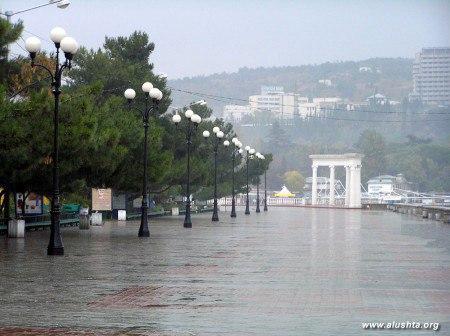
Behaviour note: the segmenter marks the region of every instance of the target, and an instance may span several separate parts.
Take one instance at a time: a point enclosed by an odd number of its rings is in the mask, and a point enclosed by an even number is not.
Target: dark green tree
[[[168,195],[180,193],[184,190],[186,179],[186,144],[185,133],[180,130],[186,126],[186,120],[176,127],[171,121],[173,112],[167,113],[167,108],[170,103],[170,90],[167,89],[165,79],[158,77],[153,73],[149,58],[154,47],[145,33],[136,32],[129,37],[107,38],[103,50],[89,51],[83,48],[74,60],[74,69],[69,72],[68,85],[64,86],[61,101],[60,126],[60,185],[63,198],[87,200],[91,187],[111,187],[116,190],[140,193],[142,182],[142,165],[143,127],[140,112],[143,108],[142,93],[139,97],[141,83],[150,81],[163,92],[164,98],[150,116],[149,143],[149,181],[150,191],[156,199],[161,200]],[[15,192],[36,191],[48,195],[51,187],[51,171],[53,98],[47,86],[38,86],[22,92],[19,100],[10,100],[3,85],[0,92],[0,185],[7,185]],[[207,199],[211,197],[213,164],[211,146],[201,135],[203,130],[219,126],[230,140],[235,134],[232,126],[219,119],[209,120],[213,110],[205,106],[193,106],[192,109],[204,119],[193,138],[191,189],[195,194],[203,193]],[[219,163],[220,195],[230,194],[231,178],[231,153],[221,147]],[[138,93],[138,97],[131,107],[124,101],[123,92],[126,87],[134,87]],[[28,82],[37,74],[29,71],[27,64],[20,60],[22,74],[27,74],[27,81],[21,81],[22,76],[17,76],[18,86]],[[244,183],[239,179],[236,189],[241,191]],[[261,171],[252,171],[252,177]]]
[[[362,172],[362,180],[365,184],[369,178],[376,176],[385,173],[387,173],[386,168],[386,146],[385,141],[382,135],[372,130],[366,130],[362,132],[355,146],[360,153],[364,155],[362,162],[363,167]]]
[[[9,54],[9,46],[18,40],[22,32],[23,28],[21,21],[17,22],[19,23],[12,24],[3,18],[0,18],[0,84],[7,84],[9,80],[9,76],[13,70],[15,63],[8,60]]]

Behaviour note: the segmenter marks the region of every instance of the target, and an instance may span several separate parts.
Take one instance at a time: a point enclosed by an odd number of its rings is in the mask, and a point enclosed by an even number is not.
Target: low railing
[[[203,204],[199,204],[191,205],[191,213],[198,213],[209,212],[213,211],[213,207],[211,203],[210,202],[206,202]],[[186,210],[185,211],[185,206],[181,206],[183,207],[179,207],[179,214],[185,214]]]
[[[294,197],[290,198],[286,197],[268,197],[267,202],[268,206],[295,206],[306,205],[306,202],[304,198]]]
[[[152,211],[148,212],[148,217],[157,217],[167,215],[171,212],[167,210],[160,210],[158,211]],[[139,211],[140,212],[136,212],[128,213],[127,211],[127,217],[126,215],[127,220],[131,220],[140,218],[141,216],[141,212]]]
[[[20,216],[19,219],[25,220],[25,229],[34,229],[43,228],[51,225],[51,214],[43,214],[41,215],[30,215]],[[60,222],[61,226],[65,226],[69,225],[71,226],[75,225],[79,225],[79,212],[62,212],[60,215]],[[3,224],[4,220],[0,226],[0,231],[7,231],[7,225]]]
[[[387,209],[396,212],[406,214],[415,215],[424,218],[432,219],[442,221],[445,223],[450,223],[450,207],[436,206],[425,205],[419,204],[393,204],[385,206]]]
[[[20,219],[24,219],[26,224],[30,223],[45,222],[50,222],[51,220],[51,215],[52,214],[48,213],[47,214],[37,215],[30,215],[20,216]],[[79,217],[79,213],[77,212],[62,212],[60,215],[60,220],[73,219],[78,219]]]
[[[25,228],[28,229],[44,227],[51,225],[51,214],[44,214],[42,215],[27,215],[20,219],[25,219]],[[65,226],[69,225],[71,226],[79,224],[79,212],[62,212],[60,215],[60,225]]]

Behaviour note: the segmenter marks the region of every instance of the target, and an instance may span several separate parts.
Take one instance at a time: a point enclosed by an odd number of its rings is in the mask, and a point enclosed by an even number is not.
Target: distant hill
[[[385,95],[391,99],[401,101],[412,89],[412,59],[398,58],[374,58],[355,62],[349,61],[332,63],[328,62],[323,64],[264,68],[242,68],[236,73],[223,73],[206,76],[191,77],[168,81],[171,87],[177,89],[217,96],[238,98],[238,100],[229,100],[220,98],[197,96],[173,90],[173,105],[182,106],[198,99],[204,98],[215,111],[216,115],[221,115],[224,104],[246,104],[239,99],[247,100],[248,96],[259,93],[261,85],[275,85],[284,87],[285,92],[295,92],[310,97],[337,96],[355,101],[361,101],[376,91]],[[331,80],[331,86],[319,83],[322,78]],[[366,68],[370,71],[360,71],[360,68]]]

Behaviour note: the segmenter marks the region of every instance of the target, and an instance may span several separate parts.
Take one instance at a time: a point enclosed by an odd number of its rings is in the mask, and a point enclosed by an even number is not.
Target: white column
[[[318,167],[317,165],[313,165],[312,168],[313,172],[312,179],[312,200],[311,204],[316,206],[317,202],[317,171]]]
[[[361,165],[357,165],[355,168],[354,175],[354,181],[355,179],[354,185],[355,183],[354,190],[354,207],[361,208]]]
[[[349,207],[356,208],[360,208],[361,206],[361,165],[357,165],[355,166],[351,166],[350,169],[351,173],[350,184],[350,198]]]
[[[332,164],[330,167],[329,165],[330,171],[330,179],[329,177],[330,182],[329,199],[329,206],[334,206],[335,204],[335,168]]]
[[[350,166],[349,169],[350,173],[349,190],[349,207],[352,208],[354,207],[355,193],[354,195],[355,185],[355,171],[356,167],[354,166]]]
[[[345,206],[349,207],[350,201],[350,166],[346,165],[345,168],[346,175],[345,184],[345,190],[346,188],[345,195]]]

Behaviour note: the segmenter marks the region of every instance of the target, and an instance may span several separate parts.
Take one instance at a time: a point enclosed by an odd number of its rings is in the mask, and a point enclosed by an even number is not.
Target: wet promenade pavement
[[[137,238],[138,222],[110,223],[84,232],[75,227],[62,229],[66,255],[62,257],[49,257],[45,254],[49,231],[27,232],[26,240],[15,240],[0,236],[0,335],[268,335],[433,335],[435,331],[425,330],[362,330],[361,322],[441,322],[440,335],[450,335],[450,225],[389,212],[295,208],[270,208],[268,213],[244,215],[242,211],[232,220],[227,213],[220,213],[220,223],[211,223],[209,214],[193,216],[193,230],[182,228],[182,216],[151,219],[151,239]]]

